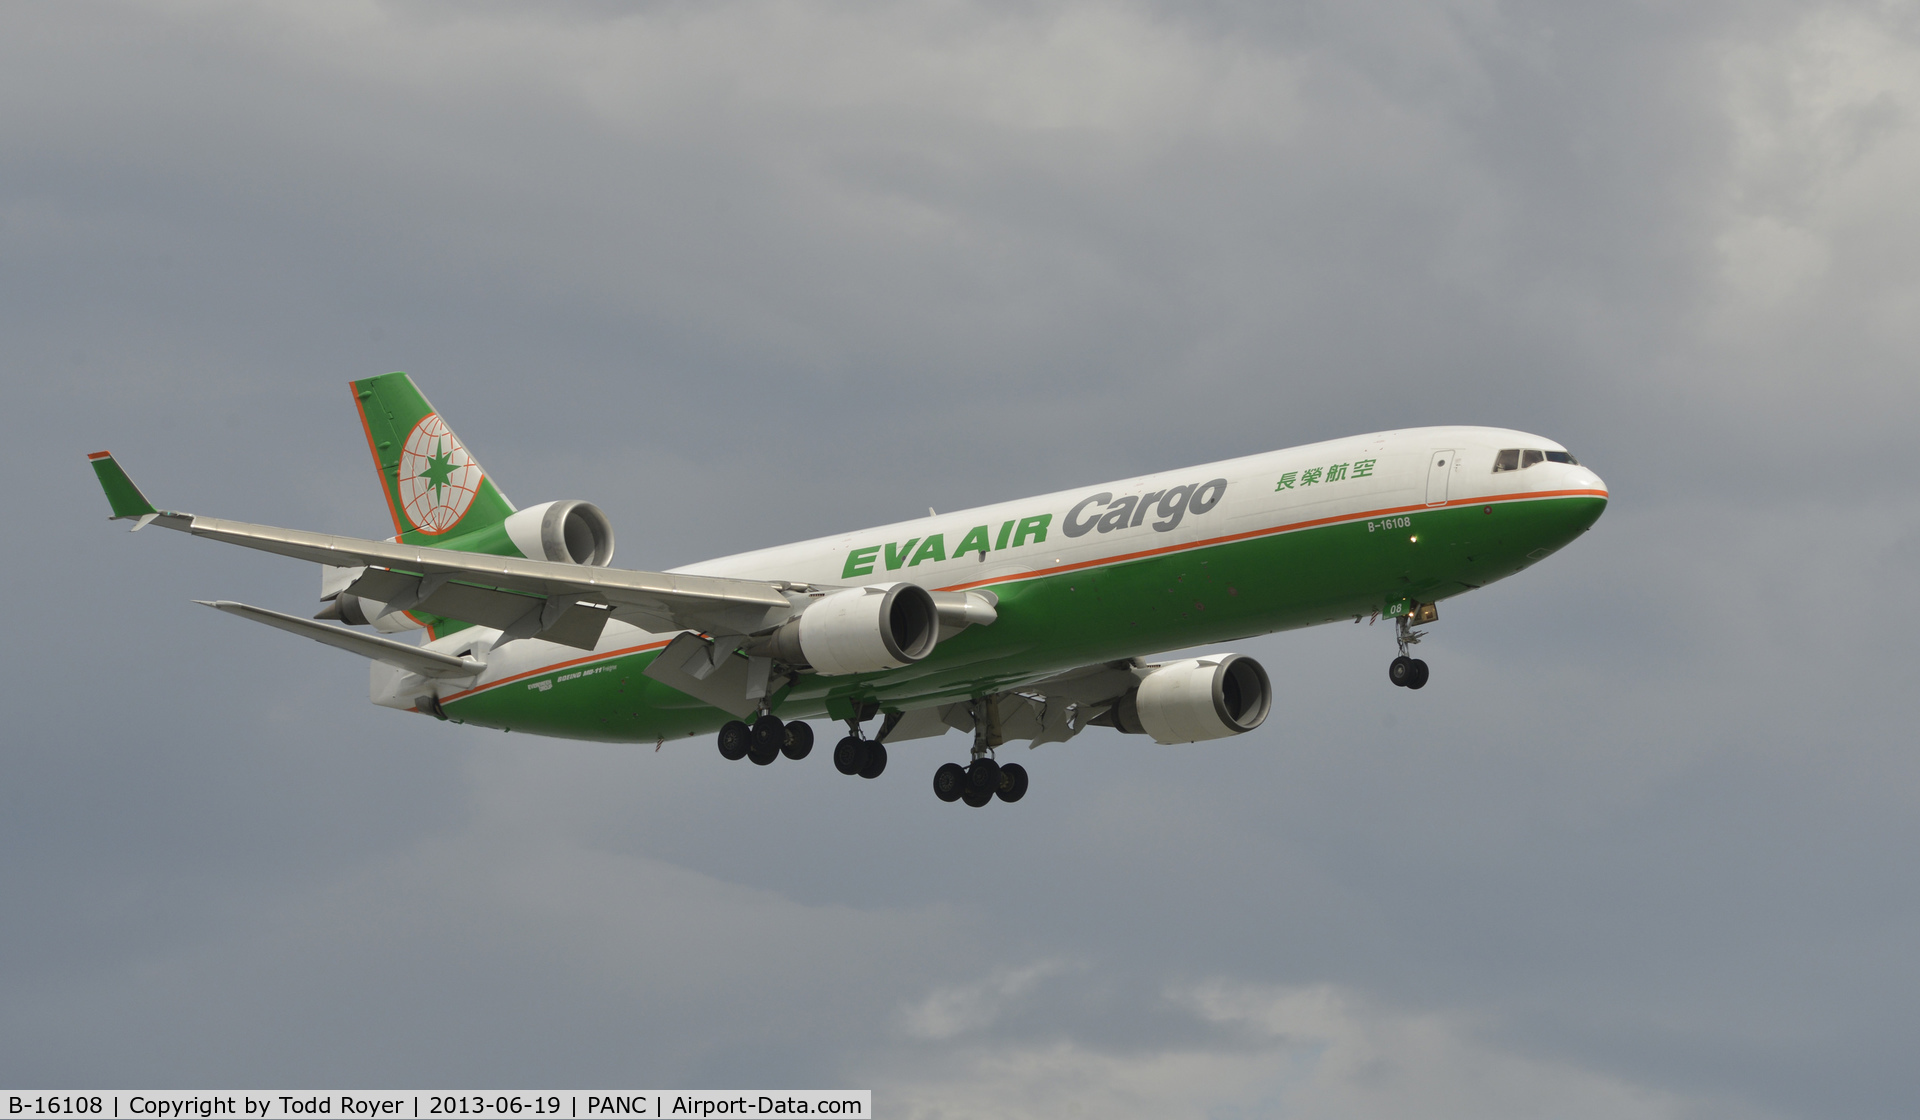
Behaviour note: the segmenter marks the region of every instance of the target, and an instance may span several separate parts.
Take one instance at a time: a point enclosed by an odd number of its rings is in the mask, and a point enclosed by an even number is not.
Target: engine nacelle
[[[590,566],[604,566],[612,560],[615,541],[610,519],[595,505],[578,499],[543,503],[515,512],[506,519],[503,526],[509,538],[526,558]]]
[[[1258,728],[1270,711],[1272,699],[1271,684],[1262,666],[1254,659],[1236,653],[1164,664],[1150,671],[1114,712],[1114,726],[1128,733],[1145,733],[1161,744],[1178,744],[1226,737]]]
[[[807,667],[822,675],[844,675],[893,669],[922,660],[932,652],[939,635],[939,615],[931,593],[912,583],[896,583],[852,588],[828,594],[806,606],[797,617],[784,624],[769,637],[763,646],[770,655],[797,667]]]

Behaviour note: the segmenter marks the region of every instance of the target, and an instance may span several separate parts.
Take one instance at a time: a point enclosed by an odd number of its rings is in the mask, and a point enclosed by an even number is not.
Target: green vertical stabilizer
[[[478,462],[403,371],[350,383],[399,542],[425,546],[519,556],[502,526],[515,509]],[[468,624],[412,610],[409,615],[427,626],[430,635],[435,638],[466,628]]]
[[[440,547],[459,547],[454,539],[468,537],[498,527],[515,509],[405,373],[397,372],[350,383],[397,534],[401,542]]]

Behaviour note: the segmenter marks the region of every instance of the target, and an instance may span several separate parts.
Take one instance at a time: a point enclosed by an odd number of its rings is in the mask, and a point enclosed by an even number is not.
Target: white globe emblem
[[[405,442],[399,466],[399,487],[403,511],[414,528],[429,534],[440,534],[454,527],[469,508],[484,477],[481,467],[469,454],[438,413],[426,415],[413,429]]]

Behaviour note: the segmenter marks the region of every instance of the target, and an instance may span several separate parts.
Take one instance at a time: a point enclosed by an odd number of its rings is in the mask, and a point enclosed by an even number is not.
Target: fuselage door
[[[1457,453],[1453,450],[1437,450],[1432,453],[1427,481],[1426,502],[1428,506],[1444,505],[1448,499],[1448,480],[1454,468],[1454,460]]]

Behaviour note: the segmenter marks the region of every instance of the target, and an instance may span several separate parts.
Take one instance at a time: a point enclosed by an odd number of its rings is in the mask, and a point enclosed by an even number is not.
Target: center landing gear
[[[1429,669],[1426,661],[1409,656],[1409,649],[1421,640],[1422,632],[1414,630],[1408,615],[1398,617],[1396,638],[1400,653],[1390,664],[1389,679],[1395,686],[1418,690],[1429,681]]]
[[[834,750],[833,759],[836,770],[842,774],[870,779],[877,778],[886,768],[888,755],[884,744],[877,740],[868,740],[862,735],[859,719],[847,719],[850,733],[839,741]],[[883,727],[883,733],[890,728]]]
[[[718,736],[718,748],[722,757],[731,761],[746,758],[760,766],[770,765],[781,754],[795,761],[805,758],[811,751],[814,739],[810,725],[798,721],[787,723],[766,712],[750,725],[740,720],[729,721],[721,729]]]
[[[849,735],[838,742],[834,752],[834,765],[840,773],[850,776],[856,775],[868,779],[877,778],[886,768],[888,757],[885,746],[880,742]]]

